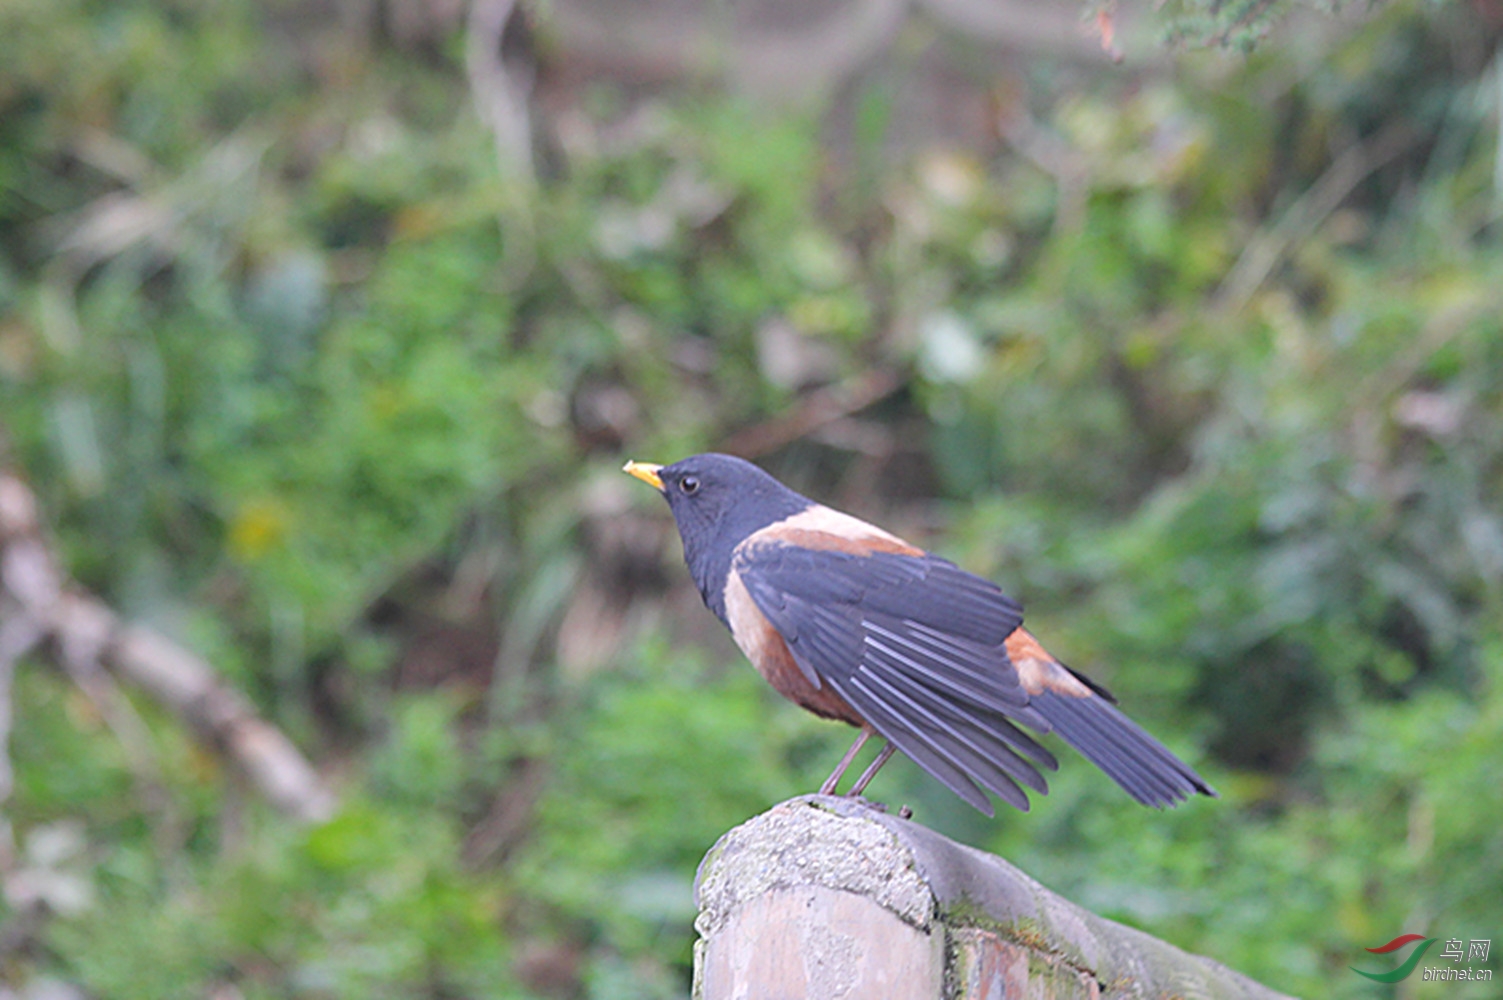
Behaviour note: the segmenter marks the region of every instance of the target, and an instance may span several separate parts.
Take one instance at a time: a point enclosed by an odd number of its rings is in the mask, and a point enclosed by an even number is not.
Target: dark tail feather
[[[1196,793],[1216,797],[1217,793],[1191,768],[1176,757],[1148,733],[1099,696],[1073,697],[1047,691],[1032,698],[1031,703],[1061,737],[1099,767],[1137,801],[1155,807],[1174,806]]]
[[[1006,745],[1003,738],[990,730],[974,715],[949,702],[933,699],[927,689],[897,674],[886,677],[873,676],[872,680],[887,687],[891,694],[904,701],[914,722],[923,720],[931,734],[943,733],[950,738],[953,749],[948,755],[981,783],[1015,805],[1014,796],[1006,788],[1016,780],[1042,794],[1047,794],[1047,783],[1034,767]],[[993,784],[993,772],[1000,768],[1008,780],[999,788]]]

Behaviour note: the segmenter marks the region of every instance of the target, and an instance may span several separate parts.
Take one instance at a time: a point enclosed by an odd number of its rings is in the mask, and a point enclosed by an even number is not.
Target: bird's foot
[[[888,813],[888,807],[885,803],[878,801],[869,799],[859,794],[846,794],[841,797],[878,812],[884,813]]]
[[[861,795],[852,795],[848,794],[842,797],[878,812],[886,814],[890,811],[887,804],[879,801],[868,799]],[[912,819],[913,811],[908,805],[902,805],[895,813],[900,819]]]
[[[870,799],[858,793],[834,793],[832,796],[852,802],[877,812],[886,814],[891,811],[886,803]],[[907,820],[912,818],[913,814],[912,808],[906,804],[899,807],[894,814],[900,818]],[[828,795],[832,794],[821,789],[819,795]]]

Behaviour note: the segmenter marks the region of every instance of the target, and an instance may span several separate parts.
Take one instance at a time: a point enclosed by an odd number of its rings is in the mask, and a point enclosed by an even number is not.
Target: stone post
[[[1095,915],[1063,899],[1001,859],[950,840],[922,826],[841,797],[807,796],[787,801],[725,834],[703,860],[695,883],[698,906],[694,1000],[1181,1000],[1291,1000],[1208,958],[1189,954],[1149,935]]]

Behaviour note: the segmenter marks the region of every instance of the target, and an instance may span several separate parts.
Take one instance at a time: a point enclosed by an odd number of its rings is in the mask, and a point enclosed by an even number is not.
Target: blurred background
[[[1305,998],[1496,998],[1497,984],[1371,983],[1348,969],[1392,967],[1362,951],[1408,931],[1503,946],[1503,191],[1498,124],[1503,4],[1404,0],[1341,12],[1264,3],[1083,6],[1073,2],[557,0],[3,0],[0,4],[0,418],[13,560],[0,597],[0,764],[0,998],[670,998],[688,995],[694,866],[723,830],[823,779],[851,735],[783,703],[746,665],[690,586],[666,507],[618,468],[714,448],[750,456],[797,488],[926,544],[1023,599],[1032,629],[1207,776],[1224,796],[1163,813],[1141,808],[1072,752],[1032,813],[983,818],[900,760],[872,788],[943,832],[1005,856],[1071,899]],[[143,659],[26,632],[41,551],[85,594],[157,643]],[[253,709],[291,743],[244,741],[143,681],[167,642],[238,711]],[[247,754],[275,749],[294,783],[268,799]]]

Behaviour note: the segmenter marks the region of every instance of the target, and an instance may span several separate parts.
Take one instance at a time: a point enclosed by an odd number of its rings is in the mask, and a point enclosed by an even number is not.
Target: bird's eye
[[[698,492],[701,484],[697,477],[691,476],[684,476],[680,482],[680,487],[683,492],[688,495],[692,495]]]

